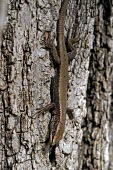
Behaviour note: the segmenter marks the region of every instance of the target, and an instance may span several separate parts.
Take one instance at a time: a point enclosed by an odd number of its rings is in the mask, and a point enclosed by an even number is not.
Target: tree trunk
[[[43,1],[34,0],[30,1],[23,0],[17,1],[11,0],[7,0],[8,7],[7,16],[7,23],[3,32],[3,36],[0,59],[0,122],[1,132],[0,157],[0,170],[18,170],[22,169],[29,170],[48,170],[53,169],[66,170],[86,170],[90,169],[103,170],[113,170],[113,138],[112,134],[113,128],[113,118],[112,114],[113,110],[112,106],[113,94],[112,90],[113,90],[112,80],[113,73],[112,54],[113,56],[112,43],[113,36],[112,31],[112,4],[110,0],[94,0],[80,1],[70,0],[67,10],[65,25],[65,34],[66,40],[72,38],[77,37],[79,41],[75,45],[77,52],[73,60],[69,65],[68,106],[73,110],[75,123],[66,116],[66,125],[64,135],[53,153],[47,152],[46,155],[43,151],[48,131],[48,126],[51,116],[49,111],[40,115],[37,109],[43,107],[51,102],[51,94],[50,92],[51,80],[54,75],[54,70],[49,51],[45,48],[44,37],[45,31],[51,31],[51,37],[54,41],[55,45],[57,44],[57,22],[59,15],[59,10],[61,6],[61,1],[51,1],[47,0]],[[66,50],[70,52],[68,45]]]

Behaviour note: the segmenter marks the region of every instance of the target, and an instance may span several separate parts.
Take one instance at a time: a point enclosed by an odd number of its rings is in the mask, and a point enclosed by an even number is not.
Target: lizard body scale
[[[65,126],[66,117],[67,103],[67,91],[68,73],[68,57],[66,48],[65,44],[64,31],[64,27],[66,15],[67,5],[68,7],[69,0],[64,0],[62,3],[61,8],[59,13],[58,26],[57,31],[58,29],[58,34],[57,32],[58,38],[57,36],[58,44],[57,43],[58,51],[58,55],[60,59],[60,63],[57,68],[55,68],[54,86],[53,95],[53,103],[55,103],[55,106],[53,116],[51,119],[50,126],[50,137],[49,142],[51,146],[53,146],[61,140],[64,132]]]

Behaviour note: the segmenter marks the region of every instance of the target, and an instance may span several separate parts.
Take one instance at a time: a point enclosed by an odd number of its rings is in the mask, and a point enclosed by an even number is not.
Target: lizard
[[[67,98],[68,76],[68,57],[65,43],[64,32],[64,27],[66,15],[67,8],[69,1],[70,0],[64,0],[61,5],[61,8],[59,12],[59,17],[57,25],[57,32],[58,30],[57,37],[57,41],[58,53],[54,46],[53,44],[54,43],[49,41],[48,43],[53,54],[53,59],[54,57],[55,62],[57,62],[57,68],[56,66],[54,67],[55,71],[55,74],[53,82],[53,100],[54,108],[52,112],[52,115],[50,123],[49,141],[49,145],[52,146],[53,146],[59,142],[62,138],[64,132],[66,119],[67,102]]]
[[[41,109],[41,112],[48,111],[46,110],[52,109],[51,115],[51,119],[49,125],[49,134],[47,140],[47,151],[49,146],[49,148],[51,148],[57,144],[62,138],[64,133],[65,128],[66,116],[67,104],[67,100],[68,80],[68,54],[66,49],[64,33],[64,28],[66,16],[67,7],[69,3],[70,0],[63,0],[59,13],[59,18],[57,24],[57,50],[53,42],[48,35],[50,34],[45,34],[45,43],[47,48],[49,48],[53,58],[54,67],[55,73],[52,83],[52,103]]]

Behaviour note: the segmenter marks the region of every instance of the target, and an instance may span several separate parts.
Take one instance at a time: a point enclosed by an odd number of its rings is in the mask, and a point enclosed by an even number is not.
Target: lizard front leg
[[[60,64],[60,59],[56,48],[54,44],[52,38],[51,40],[50,32],[45,32],[44,40],[45,44],[45,47],[49,49],[52,57],[53,61],[55,61],[55,63]]]
[[[45,106],[40,108],[35,109],[37,110],[36,113],[33,114],[31,118],[29,115],[30,118],[35,119],[37,115],[38,116],[39,116],[45,112],[50,111],[52,109],[54,109],[54,103],[50,103]]]

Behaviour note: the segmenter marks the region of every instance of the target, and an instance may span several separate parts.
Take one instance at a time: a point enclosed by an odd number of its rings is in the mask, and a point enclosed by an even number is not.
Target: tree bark
[[[51,116],[49,112],[39,115],[37,108],[43,107],[51,102],[51,94],[50,92],[51,80],[54,75],[54,71],[49,52],[45,47],[44,40],[44,31],[51,31],[51,36],[56,46],[57,42],[57,22],[59,15],[59,10],[61,6],[61,1],[51,0],[42,1],[32,0],[23,0],[17,1],[7,0],[8,9],[7,16],[7,23],[3,32],[3,36],[0,59],[0,125],[1,129],[0,160],[0,170],[18,170],[22,169],[29,170],[57,169],[64,170],[66,169],[71,170],[93,169],[100,170],[112,170],[113,164],[113,139],[112,135],[113,125],[112,107],[113,93],[112,79],[113,73],[112,54],[113,56],[112,43],[113,36],[112,29],[112,4],[110,0],[94,0],[80,1],[70,0],[67,11],[67,17],[65,23],[65,33],[66,41],[71,38],[78,37],[79,41],[74,45],[77,50],[77,54],[69,65],[68,106],[73,110],[75,123],[66,116],[66,124],[64,136],[52,154],[43,152],[48,131],[48,126]],[[66,50],[70,52],[68,45]]]

